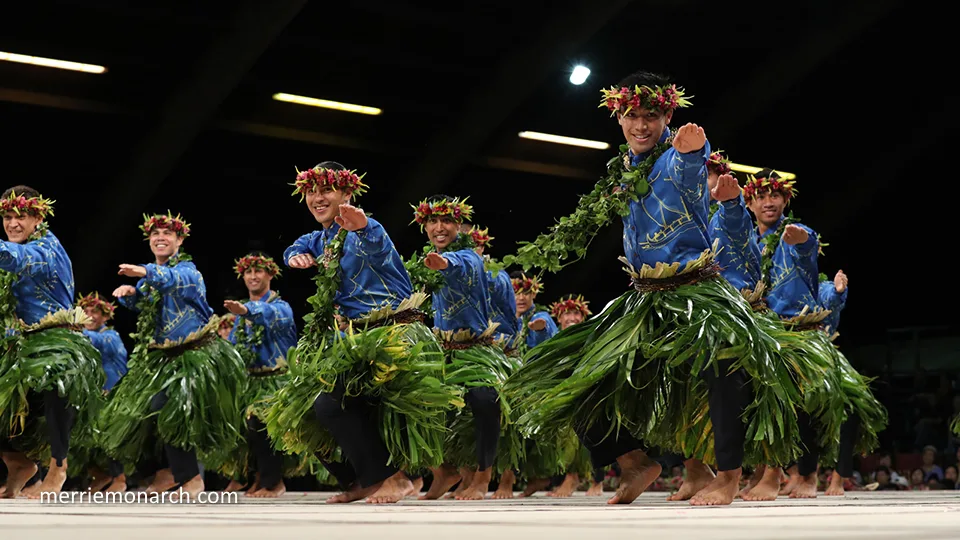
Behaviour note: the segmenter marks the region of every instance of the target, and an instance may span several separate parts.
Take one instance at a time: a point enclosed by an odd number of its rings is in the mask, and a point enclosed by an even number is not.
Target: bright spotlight
[[[579,85],[585,82],[591,72],[589,68],[581,65],[577,65],[574,69],[569,79],[571,83],[575,85]]]

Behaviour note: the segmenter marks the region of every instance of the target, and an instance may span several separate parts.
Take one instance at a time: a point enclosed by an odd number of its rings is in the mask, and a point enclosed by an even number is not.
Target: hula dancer
[[[189,493],[192,498],[204,490],[197,455],[215,455],[230,451],[239,444],[243,428],[242,401],[247,382],[241,358],[232,345],[218,338],[219,321],[207,302],[204,280],[189,256],[180,249],[191,228],[179,215],[175,217],[169,213],[146,217],[141,229],[155,259],[153,263],[138,265],[120,264],[118,275],[139,278],[136,286],[122,285],[112,293],[124,307],[138,313],[136,340],[129,371],[115,391],[103,415],[102,446],[111,457],[125,463],[166,460],[147,489],[151,492],[163,492],[179,486],[180,493]]]
[[[74,286],[71,260],[55,235],[48,230],[46,218],[53,215],[51,201],[44,198],[33,188],[21,185],[7,189],[0,198],[6,241],[0,241],[0,284],[2,320],[5,329],[0,360],[0,449],[9,474],[1,498],[17,498],[26,483],[39,471],[35,461],[49,457],[49,469],[33,499],[44,493],[59,493],[67,476],[67,458],[74,426],[80,434],[92,427],[99,407],[103,376],[98,352],[80,332],[88,317],[81,310],[73,308]]]
[[[277,498],[286,491],[283,479],[284,457],[272,448],[262,419],[264,403],[288,380],[286,357],[288,350],[296,346],[297,332],[292,309],[271,287],[272,280],[280,274],[280,269],[273,259],[261,253],[246,255],[235,263],[235,271],[248,290],[249,300],[244,302],[226,300],[223,307],[236,317],[229,340],[235,344],[246,366],[249,378],[244,413],[247,425],[246,440],[248,448],[240,452],[241,459],[233,463],[233,491],[241,487],[235,477],[246,472],[247,456],[251,452],[256,458],[256,479],[246,495],[259,498]]]
[[[290,381],[275,394],[266,415],[267,428],[276,445],[293,454],[317,454],[346,490],[326,502],[343,503],[365,498],[369,503],[395,503],[417,489],[404,471],[418,472],[441,464],[447,411],[463,405],[459,390],[443,383],[443,354],[430,329],[422,323],[424,314],[417,309],[425,295],[415,294],[400,257],[383,226],[350,203],[367,189],[357,174],[330,160],[298,174],[294,194],[299,194],[323,230],[305,234],[284,252],[284,260],[291,269],[316,269],[317,294],[308,300],[315,311],[306,317],[306,330],[289,356]],[[339,306],[345,330],[336,332],[334,306]]]
[[[503,344],[506,353],[516,355],[520,353],[513,347],[519,323],[516,316],[514,291],[510,277],[506,272],[499,269],[500,263],[484,252],[494,238],[489,235],[488,229],[484,229],[465,223],[460,226],[460,239],[468,235],[475,245],[475,250],[484,260],[486,269],[491,320],[497,325],[495,341]]]
[[[447,382],[463,386],[466,391],[464,398],[467,408],[455,418],[443,465],[433,469],[433,482],[424,499],[437,499],[460,480],[461,488],[454,496],[459,500],[479,500],[485,497],[495,464],[502,472],[516,467],[519,453],[519,437],[512,433],[506,439],[502,456],[497,455],[502,426],[501,417],[509,418],[509,410],[501,400],[499,391],[505,379],[515,368],[520,360],[507,357],[502,350],[492,345],[496,324],[491,322],[489,288],[483,259],[471,247],[460,247],[460,224],[471,219],[472,207],[461,200],[444,195],[435,195],[415,206],[414,220],[426,233],[435,250],[424,257],[424,264],[427,268],[442,273],[444,285],[433,294],[434,321],[435,331],[446,351],[448,364]]]
[[[85,325],[83,333],[100,353],[103,370],[107,378],[102,390],[109,396],[112,389],[127,372],[127,350],[118,332],[106,324],[114,317],[115,305],[101,298],[98,293],[92,293],[80,298],[77,302],[77,307],[82,308],[90,320]],[[90,491],[97,492],[106,487],[109,492],[126,492],[126,477],[123,465],[118,461],[107,458],[99,448],[91,452],[89,467],[91,480]]]
[[[518,270],[510,273],[512,284],[516,299],[516,315],[519,322],[518,348],[524,353],[554,336],[558,332],[558,328],[548,312],[539,309],[535,302],[536,297],[543,288],[537,276],[527,277],[523,272]]]
[[[772,361],[778,347],[776,341],[755,326],[749,304],[720,276],[708,230],[708,195],[705,163],[711,151],[702,128],[690,123],[673,132],[667,127],[676,108],[690,105],[683,92],[663,76],[637,72],[603,93],[602,105],[616,115],[626,141],[619,156],[608,163],[608,176],[581,198],[577,210],[504,262],[556,272],[571,254],[581,256],[600,229],[622,216],[625,259],[635,287],[588,321],[568,328],[528,354],[510,389],[524,396],[520,423],[528,435],[573,426],[590,453],[595,467],[618,461],[622,472],[620,487],[608,503],[630,503],[658,477],[662,467],[646,455],[642,441],[702,459],[711,459],[709,444],[688,426],[706,413],[700,403],[708,403],[719,475],[690,500],[697,505],[730,504],[738,491],[745,439],[762,439],[774,453],[786,453],[789,442],[773,435],[776,418],[744,419],[747,407],[767,413],[792,406],[766,394],[763,401],[752,403],[746,374]]]
[[[233,331],[233,328],[236,322],[236,315],[228,312],[228,313],[221,317],[218,327],[217,333],[223,340],[231,341],[230,337]]]
[[[765,169],[749,180],[743,190],[748,206],[757,218],[758,240],[762,244],[761,277],[767,294],[765,302],[802,344],[795,346],[813,349],[826,367],[824,379],[814,380],[804,388],[803,412],[798,419],[799,435],[805,450],[797,460],[798,474],[792,476],[780,495],[789,494],[791,498],[815,498],[817,491],[817,474],[821,453],[825,461],[836,460],[839,451],[837,442],[846,430],[846,446],[850,448],[849,453],[870,451],[878,445],[877,433],[885,427],[887,420],[886,411],[873,395],[868,384],[833,345],[824,330],[823,321],[832,313],[820,303],[819,278],[817,257],[820,253],[820,239],[813,230],[782,214],[795,193],[794,182],[784,180],[773,170]],[[751,496],[760,489],[770,494],[779,484],[780,470],[769,467],[762,480],[751,492]]]

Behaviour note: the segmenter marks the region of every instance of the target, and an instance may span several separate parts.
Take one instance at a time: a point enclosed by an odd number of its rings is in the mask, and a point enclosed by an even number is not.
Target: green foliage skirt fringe
[[[272,374],[249,375],[246,395],[243,400],[244,405],[244,417],[248,419],[255,416],[265,423],[266,411],[273,395],[290,381],[289,373],[285,369]],[[256,467],[255,458],[247,441],[237,446],[233,451],[222,454],[209,454],[204,456],[205,465],[224,477],[240,482],[250,479]],[[290,478],[309,475],[315,477],[320,484],[327,484],[330,479],[329,473],[319,460],[312,454],[284,454],[282,469],[284,478]]]
[[[102,405],[102,388],[105,378],[99,353],[82,333],[63,328],[50,328],[18,337],[14,336],[5,338],[2,345],[3,349],[0,359],[0,437],[7,439],[12,447],[26,453],[31,460],[49,460],[49,448],[41,392],[57,391],[76,412],[71,444],[78,447],[93,446],[92,430]]]
[[[611,424],[609,436],[624,428],[648,444],[712,462],[712,438],[692,428],[709,422],[705,385],[697,375],[705,369],[719,370],[721,361],[728,370],[745,369],[757,391],[743,418],[747,426],[747,453],[771,459],[790,459],[798,454],[795,408],[803,403],[798,384],[780,358],[780,345],[771,334],[771,324],[760,325],[746,300],[724,280],[716,277],[670,290],[642,293],[631,290],[609,304],[601,313],[580,324],[572,326],[527,353],[524,366],[507,382],[507,393],[520,413],[518,422],[525,436],[571,428],[583,431],[598,421]]]
[[[273,396],[265,413],[267,429],[275,447],[284,453],[318,455],[325,460],[335,460],[338,447],[332,436],[317,423],[314,414],[314,403],[319,395],[333,392],[338,383],[343,385],[345,397],[360,397],[376,404],[377,417],[372,419],[380,428],[382,438],[391,457],[390,465],[412,472],[439,466],[443,459],[443,445],[447,434],[446,413],[463,406],[461,388],[445,383],[444,354],[432,331],[420,322],[406,324],[388,325],[360,332],[349,331],[345,336],[335,335],[315,349],[303,340],[288,355],[290,381]]]
[[[230,451],[240,444],[245,428],[243,413],[247,376],[243,361],[231,344],[214,336],[195,348],[170,352],[160,349],[151,349],[144,362],[131,365],[129,371],[112,391],[112,397],[101,416],[100,445],[109,456],[125,464],[138,462],[145,456],[153,456],[160,441],[179,448],[194,448],[203,461],[205,456]],[[158,413],[150,414],[151,398],[161,392],[166,392],[168,401]]]
[[[493,345],[475,345],[468,348],[447,350],[447,367],[446,383],[462,388],[464,393],[474,387],[492,387],[498,391],[501,415],[500,432],[497,455],[494,465],[494,473],[501,474],[507,470],[517,471],[523,461],[525,450],[525,442],[514,421],[514,409],[504,393],[504,385],[510,375],[520,368],[521,362],[519,357],[506,355],[503,350]],[[450,431],[444,448],[444,462],[456,466],[476,466],[477,462],[475,429],[472,413],[469,408],[463,408],[449,420]]]

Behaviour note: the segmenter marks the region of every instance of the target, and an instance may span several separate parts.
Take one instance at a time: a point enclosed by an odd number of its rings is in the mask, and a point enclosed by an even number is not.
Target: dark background
[[[469,2],[375,0],[360,2],[249,1],[141,2],[63,0],[19,3],[0,20],[0,50],[105,65],[108,73],[95,75],[0,62],[0,131],[3,135],[3,184],[29,183],[57,202],[51,224],[72,257],[78,293],[108,292],[130,280],[116,276],[117,264],[147,262],[152,258],[139,230],[143,213],[180,211],[194,228],[185,245],[205,277],[210,305],[222,314],[222,299],[246,294],[232,271],[232,261],[254,248],[279,256],[294,239],[318,226],[291,192],[295,171],[331,159],[366,173],[372,191],[359,202],[384,224],[404,257],[426,240],[411,221],[410,204],[438,191],[471,198],[478,222],[494,235],[492,254],[502,257],[574,209],[578,194],[589,190],[622,137],[618,126],[599,105],[599,89],[638,69],[670,73],[693,97],[694,107],[677,112],[673,126],[692,121],[704,126],[712,146],[726,150],[734,161],[797,173],[799,195],[792,210],[828,242],[820,269],[831,276],[840,268],[850,276],[850,297],[840,328],[844,347],[885,340],[889,329],[934,326],[955,330],[954,197],[956,90],[946,83],[953,70],[936,59],[947,50],[948,22],[913,3],[890,0],[726,3],[693,1]],[[621,229],[614,225],[595,243],[586,260],[546,279],[541,301],[549,302],[566,293],[583,293],[597,310],[628,286],[618,263]],[[381,107],[382,116],[365,116],[272,101],[275,91]],[[308,273],[289,270],[274,285],[301,316],[312,287]],[[612,150],[597,151],[519,139],[522,129],[607,141]],[[566,80],[576,62],[593,70],[585,85],[573,86]],[[134,316],[119,309],[116,324],[124,336],[133,329]]]

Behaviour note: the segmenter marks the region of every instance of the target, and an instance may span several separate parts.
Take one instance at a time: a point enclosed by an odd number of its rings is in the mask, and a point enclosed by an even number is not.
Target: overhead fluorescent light
[[[273,99],[280,101],[294,103],[304,105],[369,115],[379,115],[383,112],[378,108],[353,104],[339,102],[296,95],[284,93],[277,93],[273,95]]]
[[[604,142],[575,138],[530,131],[523,131],[518,134],[521,138],[568,145],[577,146],[594,149],[603,150],[607,149],[611,146]]]
[[[730,162],[728,164],[733,171],[741,172],[749,174],[755,174],[764,169],[762,168],[744,165]],[[792,180],[796,178],[796,174],[780,171],[774,171],[786,180]]]
[[[583,84],[591,73],[590,69],[586,67],[581,65],[577,65],[573,70],[569,79],[572,84],[577,85]]]
[[[104,73],[108,70],[103,66],[33,56],[12,53],[0,51],[0,61],[7,61],[66,70],[78,71],[87,73],[100,74]]]

